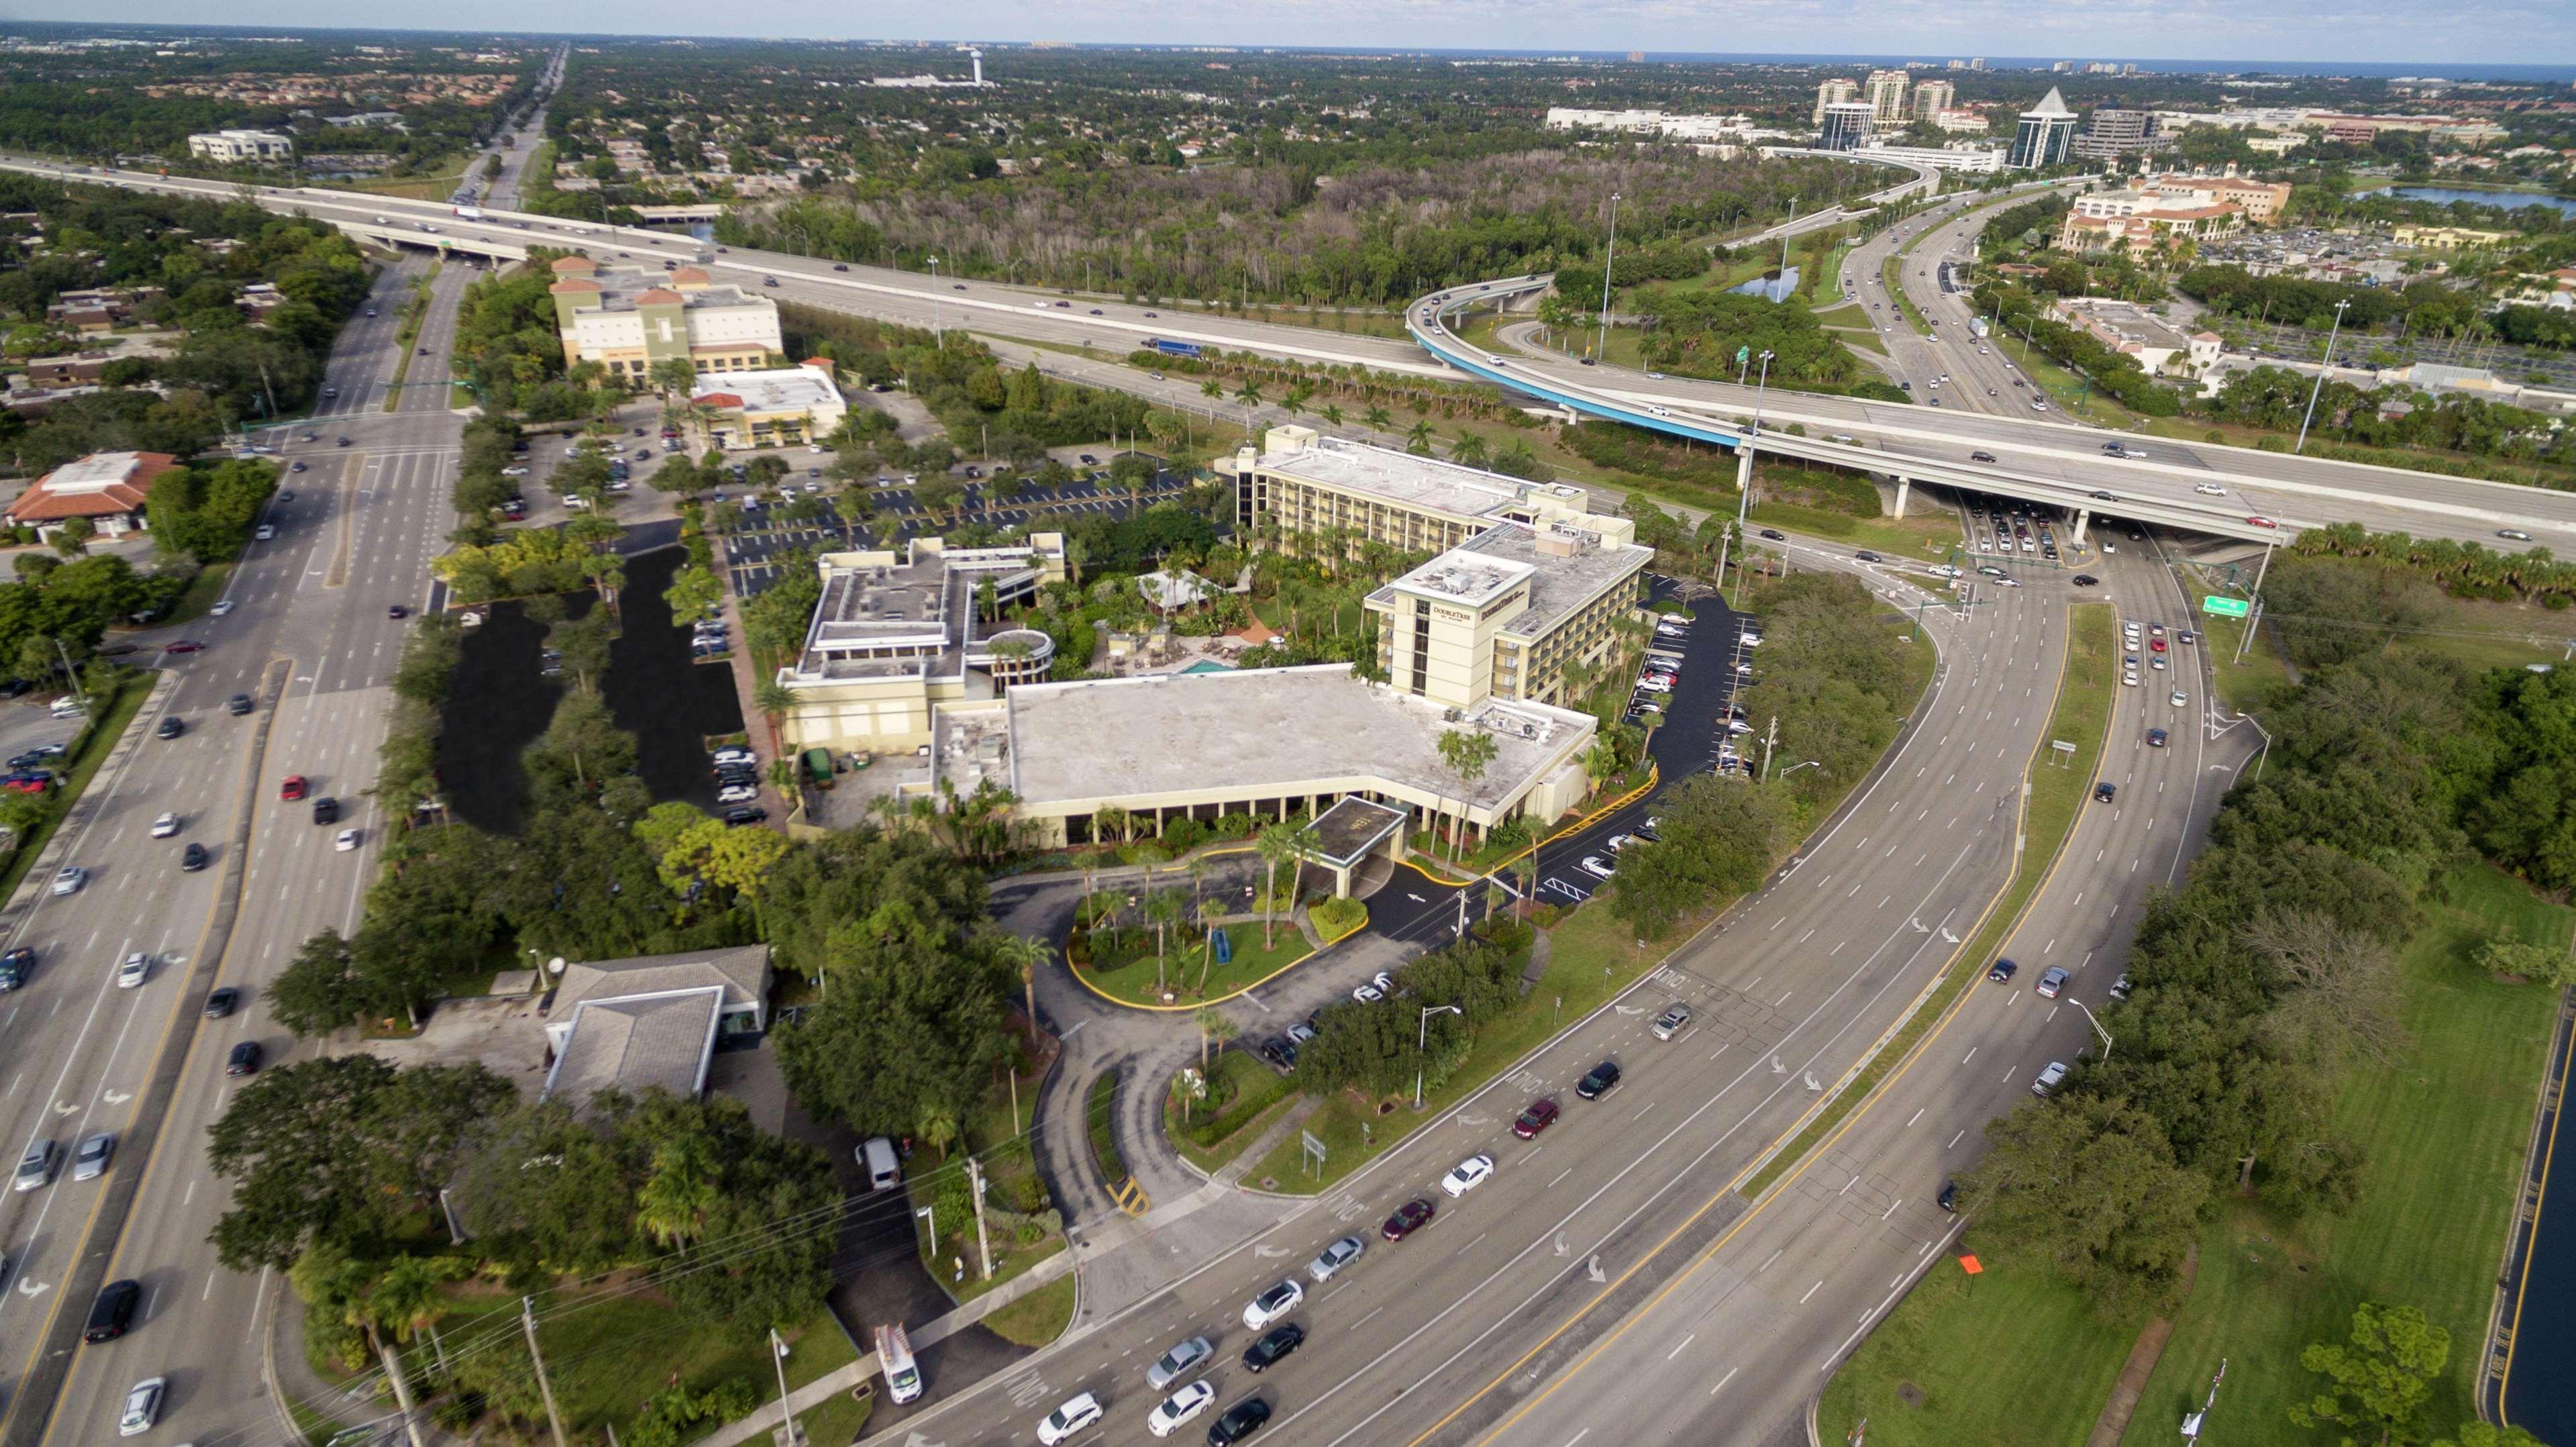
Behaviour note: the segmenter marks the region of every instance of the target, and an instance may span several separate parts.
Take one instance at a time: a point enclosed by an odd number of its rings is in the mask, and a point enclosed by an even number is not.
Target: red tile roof
[[[741,409],[744,405],[744,399],[735,393],[713,392],[699,395],[695,400],[712,407]]]
[[[59,521],[76,516],[96,518],[143,511],[150,482],[179,466],[176,456],[164,452],[96,453],[60,467],[29,485],[5,510],[12,520],[25,523]]]
[[[682,305],[686,300],[679,293],[667,288],[656,287],[644,291],[638,294],[635,299],[637,305]]]

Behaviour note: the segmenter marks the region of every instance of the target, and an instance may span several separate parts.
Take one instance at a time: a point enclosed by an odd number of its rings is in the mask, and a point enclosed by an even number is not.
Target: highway
[[[399,303],[424,262],[380,274],[372,299],[378,313],[345,328],[327,374],[340,393],[305,444],[273,431],[285,462],[304,462],[265,516],[278,535],[248,548],[226,592],[235,610],[146,636],[202,640],[204,653],[167,659],[160,693],[86,796],[62,858],[92,871],[88,887],[65,897],[40,892],[6,924],[5,944],[36,947],[40,965],[0,1018],[16,1064],[0,1108],[17,1144],[49,1136],[65,1147],[99,1129],[125,1138],[104,1178],[12,1195],[0,1210],[9,1274],[0,1297],[0,1390],[7,1394],[0,1441],[17,1444],[107,1441],[129,1385],[157,1373],[172,1378],[161,1425],[140,1443],[283,1441],[260,1356],[283,1282],[224,1271],[206,1240],[229,1190],[205,1165],[206,1131],[241,1082],[224,1076],[227,1052],[240,1041],[260,1042],[273,1069],[294,1043],[265,1017],[260,991],[313,932],[354,927],[378,840],[374,751],[405,624],[387,616],[393,603],[418,608],[450,525],[458,422],[437,391],[407,392],[399,414],[376,406],[397,359]],[[124,1277],[143,1284],[145,1304],[127,1338],[95,1347],[76,1342],[98,1283]],[[414,375],[444,375],[462,267],[443,274]],[[317,827],[308,805],[278,799],[288,773],[342,802],[340,823]],[[245,1005],[227,1019],[200,1021],[202,1002],[217,984],[242,989]],[[141,989],[115,988],[116,964],[135,949],[157,960]],[[192,840],[212,851],[208,870],[179,874],[177,852]],[[176,839],[150,839],[150,821],[166,810],[181,817]],[[149,735],[161,716],[183,719],[187,732],[166,742]],[[252,716],[231,717],[224,703],[238,692],[258,699]],[[354,826],[363,847],[342,853],[333,837]]]
[[[2047,414],[2007,415],[1886,403],[1713,381],[1659,378],[1610,366],[1587,368],[1536,351],[1495,364],[1481,351],[1422,324],[1422,313],[1482,306],[1547,285],[1545,276],[1469,284],[1418,299],[1406,312],[1416,343],[1152,308],[1108,297],[1049,292],[742,249],[714,254],[707,265],[720,277],[794,301],[919,325],[961,326],[983,335],[1124,353],[1157,336],[1319,364],[1355,364],[1400,375],[1493,381],[1542,400],[1731,446],[1758,414],[1767,450],[2047,503],[2103,511],[2193,532],[2277,544],[2306,527],[2335,522],[2520,548],[2497,533],[2515,527],[2561,552],[2576,544],[2576,494],[2203,443],[2140,440],[2143,457],[2111,458],[2101,448],[2116,435]],[[312,215],[387,244],[523,257],[531,246],[553,245],[643,264],[695,255],[695,243],[661,233],[501,213],[480,224],[454,217],[450,206],[308,189],[260,191],[262,204]],[[225,197],[238,189],[226,184],[12,158],[0,166],[68,179]],[[1954,354],[1975,345],[1964,337],[1938,344]]]

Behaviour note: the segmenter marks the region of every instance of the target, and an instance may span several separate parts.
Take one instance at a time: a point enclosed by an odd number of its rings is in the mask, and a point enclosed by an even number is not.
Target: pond
[[[621,633],[612,645],[604,696],[617,723],[637,736],[638,772],[657,801],[680,800],[713,810],[715,798],[704,738],[744,730],[730,667],[693,661],[688,633],[674,627],[663,593],[686,553],[673,546],[628,558]],[[513,602],[487,607],[485,624],[464,633],[439,745],[440,778],[455,818],[498,833],[515,833],[524,825],[528,782],[519,756],[542,734],[563,694],[563,685],[539,672],[545,630]],[[567,598],[568,615],[584,616],[596,600],[586,593]]]
[[[1736,294],[1762,297],[1775,303],[1783,301],[1795,292],[1799,284],[1799,267],[1786,267],[1777,278],[1756,277],[1729,289]]]
[[[2514,209],[2541,207],[2555,209],[2563,215],[2576,215],[2576,199],[2534,192],[2429,186],[2393,186],[2362,193],[2368,195],[2385,195],[2397,199],[2446,205],[2456,202],[2467,202],[2473,205]]]

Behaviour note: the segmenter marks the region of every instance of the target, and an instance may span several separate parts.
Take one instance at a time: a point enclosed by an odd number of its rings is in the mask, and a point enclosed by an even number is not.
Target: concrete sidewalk
[[[994,1311],[1077,1269],[1075,1252],[1068,1248],[1040,1263],[1029,1272],[907,1333],[917,1352],[958,1333]],[[790,1392],[786,1405],[789,1412],[804,1412],[880,1373],[877,1355],[870,1350],[851,1363]],[[696,1447],[728,1447],[772,1436],[783,1423],[779,1406],[772,1402],[750,1416],[730,1424],[697,1442]]]

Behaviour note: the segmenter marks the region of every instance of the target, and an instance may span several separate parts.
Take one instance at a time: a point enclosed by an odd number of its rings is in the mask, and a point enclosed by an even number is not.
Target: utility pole
[[[1763,779],[1766,783],[1771,776],[1776,750],[1777,714],[1770,717],[1764,744],[1765,758]]]
[[[417,1419],[408,1381],[396,1348],[389,1340],[380,1344],[388,1379],[401,1412],[405,1432],[412,1447],[425,1447]]]
[[[522,1296],[522,1322],[536,1376],[546,1408],[555,1447],[568,1447],[560,1416],[543,1363],[533,1314],[532,1297]]]
[[[1598,340],[1595,356],[1606,359],[1606,331],[1610,305],[1612,276],[1615,263],[1615,246],[1616,214],[1621,195],[1614,191],[1611,202],[1608,238],[1605,259],[1605,270]]]
[[[979,1163],[970,1155],[966,1164],[976,1216],[976,1227],[982,1279],[989,1281],[993,1274],[987,1237],[985,1211],[985,1184]]]
[[[2321,392],[2323,382],[2331,369],[2332,350],[2339,331],[2340,321],[2350,302],[2349,298],[2335,303],[2335,317],[2318,374],[2312,388],[2311,397],[2303,415],[2302,425],[2293,453],[2303,452],[2305,439]]]
[[[791,1447],[801,1440],[790,1405],[788,1389],[784,1371],[784,1362],[788,1349],[773,1326],[768,1334],[779,1385],[782,1421],[785,1427],[785,1441]]]

